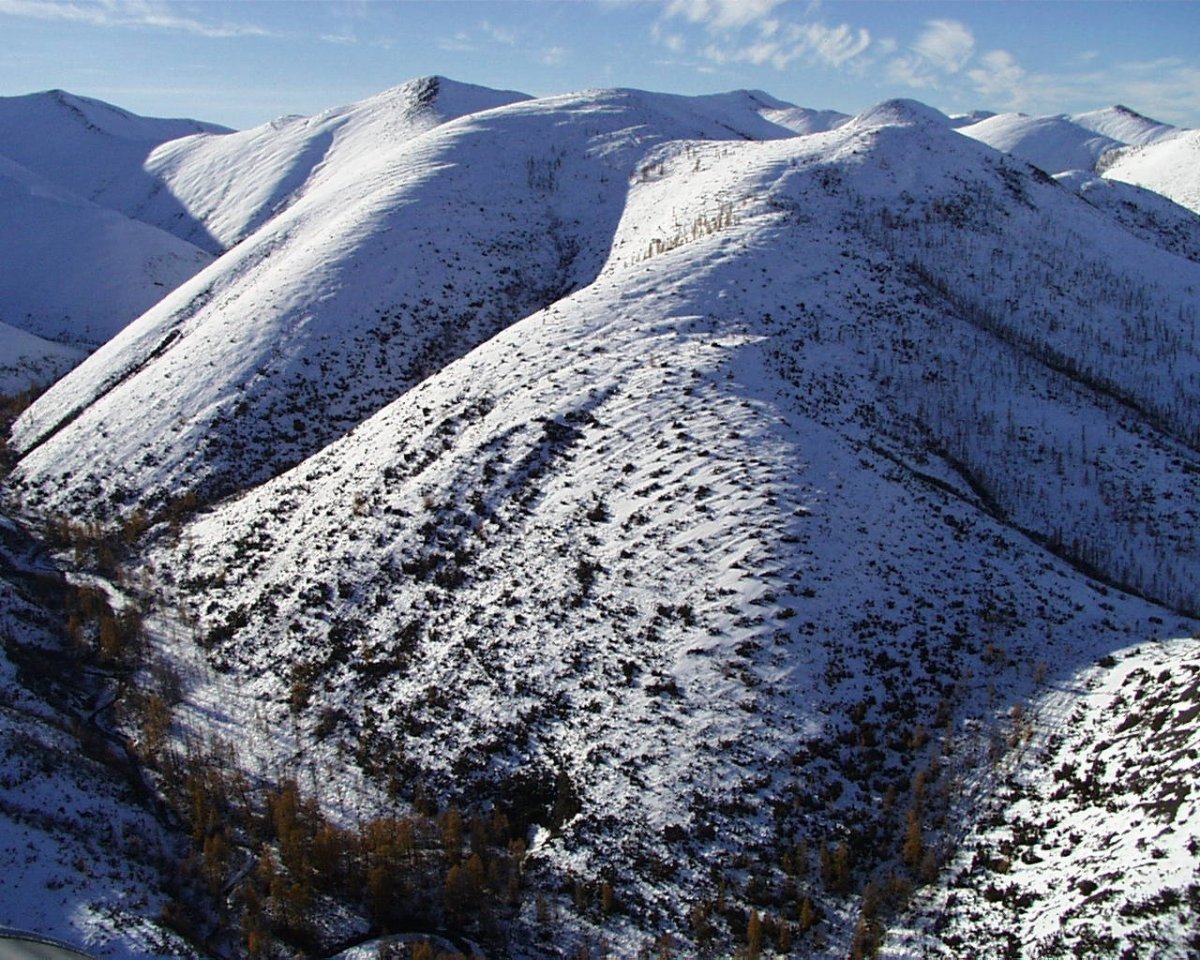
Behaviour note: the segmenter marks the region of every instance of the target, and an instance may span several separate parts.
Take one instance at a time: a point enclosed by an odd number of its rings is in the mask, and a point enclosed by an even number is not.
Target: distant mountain
[[[1078,126],[1128,145],[1146,145],[1173,137],[1179,132],[1178,128],[1146,117],[1120,104],[1103,109],[1071,115],[1069,119]]]
[[[228,132],[227,128],[192,120],[145,118],[112,105],[57,89],[18,97],[0,97],[0,154],[80,197],[137,219],[136,209],[146,196],[161,189],[154,177],[142,168],[154,148],[167,141],[193,134]],[[175,234],[194,242],[189,227]],[[211,243],[198,243],[203,248],[217,253]],[[170,206],[170,198],[162,198],[162,207]],[[176,215],[184,212],[176,206]]]
[[[1156,141],[1145,146],[1132,146],[1106,156],[1101,171],[1105,177],[1134,184],[1154,191],[1195,212],[1200,213],[1200,130],[1186,130],[1173,137]]]
[[[172,235],[81,198],[0,155],[0,289],[0,320],[37,336],[90,350],[112,337],[128,323],[212,261],[211,255]]]
[[[1032,117],[1016,113],[993,115],[976,123],[957,128],[961,133],[1031,163],[1052,174],[1072,170],[1092,170],[1101,155],[1121,145],[1121,141],[1094,132],[1065,117]]]

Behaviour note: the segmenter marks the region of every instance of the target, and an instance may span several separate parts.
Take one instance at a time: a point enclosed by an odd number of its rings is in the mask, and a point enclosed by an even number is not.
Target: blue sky
[[[435,73],[473,83],[543,95],[599,86],[625,86],[687,94],[755,87],[799,105],[856,112],[887,97],[914,97],[949,112],[980,108],[1045,113],[1078,112],[1120,102],[1162,121],[1200,128],[1200,2],[1189,0],[1124,2],[1012,0],[989,2],[738,0],[297,0],[0,0],[0,30],[6,53],[0,60],[0,96],[58,87],[106,100],[148,116],[189,116],[244,128],[284,114],[306,114],[363,98],[415,76]]]

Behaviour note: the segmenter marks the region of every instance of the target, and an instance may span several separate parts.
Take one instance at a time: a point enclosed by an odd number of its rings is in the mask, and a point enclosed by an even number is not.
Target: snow
[[[45,387],[61,376],[80,361],[85,355],[83,350],[46,340],[0,322],[0,395],[11,395],[23,392],[33,387]]]
[[[360,141],[380,137],[374,111],[364,111],[365,131],[347,124],[340,135],[349,144],[295,203],[189,283],[177,289],[45,395],[18,424],[13,441],[28,448],[87,406],[53,445],[59,452],[74,437],[106,435],[117,447],[97,450],[90,438],[75,467],[47,449],[41,462],[95,474],[137,471],[119,482],[157,499],[186,481],[222,493],[265,478],[330,442],[446,361],[594,276],[607,255],[628,183],[652,145],[674,137],[790,136],[790,132],[763,119],[753,98],[688,98],[614,91],[517,103],[438,125],[374,151]]]
[[[1056,180],[1077,193],[1089,203],[1104,211],[1117,220],[1128,230],[1146,241],[1194,261],[1200,261],[1200,215],[1148,189],[1083,171],[1069,171],[1056,176]]]
[[[0,221],[0,320],[29,334],[90,349],[107,340],[169,292],[211,262],[211,255],[171,235],[74,195],[0,155],[0,203],[6,214]]]
[[[172,206],[181,206],[194,225],[190,239],[199,245],[214,244],[217,252],[232,247],[296,200],[314,177],[319,181],[322,166],[328,170],[355,164],[365,151],[376,155],[392,146],[403,148],[407,141],[442,122],[529,98],[516,92],[497,91],[437,78],[420,78],[360,102],[311,117],[286,117],[246,131],[230,134],[199,134],[166,142],[147,158],[145,168],[165,190],[157,189],[138,209],[141,217],[166,226],[173,216]]]
[[[1187,889],[1198,820],[1189,796],[1172,806],[1171,836],[1140,805],[1193,778],[1195,640],[1200,580],[1197,218],[1160,197],[1077,169],[1056,179],[960,132],[984,131],[1090,169],[1101,134],[1068,118],[991,117],[965,126],[916,101],[888,101],[854,118],[791,107],[754,90],[699,98],[610,89],[534,100],[428,78],[316,118],[290,118],[243,134],[199,135],[158,147],[150,163],[225,253],[142,315],[38,400],[14,427],[21,457],[10,488],[29,509],[110,520],[196,492],[202,506],[173,530],[157,526],[132,572],[164,599],[149,625],[154,647],[185,679],[176,737],[234,741],[240,765],[268,781],[292,776],[343,824],[405,808],[415,784],[464,803],[541,796],[525,876],[550,898],[576,880],[615,879],[621,916],[570,916],[565,935],[607,937],[615,955],[633,955],[658,932],[691,943],[690,908],[716,899],[783,912],[809,894],[826,918],[794,948],[801,956],[846,956],[866,881],[900,870],[905,810],[911,802],[946,869],[894,924],[885,948],[897,956],[1000,954],[1014,928],[1038,949],[1063,943],[1172,956],[1196,917],[1185,899],[1150,910],[1157,889]],[[841,840],[855,848],[854,893],[821,883],[816,851]],[[1037,823],[1041,861],[1007,854],[1021,822]],[[1087,753],[1099,764],[1100,798],[1061,766]],[[1120,897],[1130,905],[1108,945],[1087,940]],[[813,869],[785,876],[780,852],[810,847]],[[509,931],[517,950],[539,951],[529,916]],[[554,790],[566,782],[579,810],[555,823]],[[38,921],[66,932],[68,900]],[[310,677],[306,705],[289,705],[296,676]],[[1086,872],[1113,892],[1106,901],[1077,882]],[[917,775],[929,780],[927,801],[909,799]],[[1118,115],[1081,118],[1115,132]],[[1120,789],[1144,773],[1146,796]]]
[[[195,951],[156,921],[166,899],[156,864],[174,854],[169,836],[134,797],[124,776],[103,762],[94,740],[86,747],[78,735],[92,706],[68,680],[70,657],[61,647],[61,628],[46,609],[24,595],[25,571],[44,576],[50,571],[42,558],[27,555],[13,536],[15,526],[4,516],[0,528],[0,745],[5,760],[0,778],[0,926],[34,931],[77,946],[104,960],[139,960],[152,956],[196,957]]]
[[[154,180],[141,169],[152,148],[167,141],[201,132],[227,132],[226,128],[192,120],[144,118],[103,102],[57,90],[15,97],[0,97],[0,154],[82,198],[136,218],[136,208],[148,194],[159,189]]]
[[[1071,115],[1069,119],[1075,124],[1093,132],[1128,145],[1145,145],[1173,137],[1179,132],[1178,128],[1148,118],[1120,104],[1094,111]]]
[[[944,677],[982,677],[955,700],[955,738],[1027,692],[1040,660],[1058,677],[1110,648],[1189,624],[1161,607],[1087,579],[1083,561],[1171,602],[1193,604],[1195,493],[1181,466],[1195,455],[1138,413],[1194,373],[1193,353],[1150,359],[1142,382],[1121,358],[1142,335],[1107,320],[1117,304],[1057,299],[1031,264],[1048,263],[1058,276],[1113,263],[1166,312],[1188,307],[1196,265],[1147,244],[1071,194],[957,135],[928,110],[893,102],[826,133],[774,142],[654,144],[636,165],[604,265],[590,284],[501,330],[290,471],[201,515],[152,559],[177,577],[171,603],[192,609],[216,670],[191,695],[198,727],[217,703],[231,729],[253,730],[246,763],[281,774],[298,754],[326,803],[350,819],[383,800],[380,786],[346,760],[362,730],[380,730],[378,749],[416,776],[463,795],[522,776],[571,778],[583,811],[536,850],[530,868],[556,875],[615,875],[653,927],[685,912],[681,891],[713,890],[708,864],[768,856],[777,831],[818,844],[837,831],[835,811],[876,807],[880,795],[854,751],[815,761],[847,728],[847,704],[862,703],[872,723],[933,728]],[[285,690],[295,663],[314,667],[313,707],[285,742]],[[994,257],[1002,224],[1013,277],[990,292],[967,281]],[[1008,332],[970,321],[993,300],[1009,303]],[[1105,499],[1125,482],[1155,490],[1137,505]],[[824,899],[835,943],[851,920],[843,904]],[[321,709],[349,718],[323,740],[311,734]],[[1047,349],[1080,358],[1079,375],[1034,358]],[[895,260],[900,246],[933,281],[921,287]],[[1053,538],[1094,544],[1058,557],[1037,545]],[[1116,406],[1092,379],[1101,373],[1133,406]],[[1116,521],[1132,531],[1127,544],[1112,544],[1101,532]],[[1046,327],[1035,321],[1048,302],[1066,318]],[[185,641],[168,648],[187,662],[202,655]],[[896,245],[872,225],[885,207]],[[962,418],[997,430],[960,436]],[[222,575],[220,596],[192,587]],[[715,817],[743,797],[745,815]],[[1064,479],[1042,464],[1062,457]],[[1137,556],[1155,575],[1137,580]],[[676,864],[664,881],[651,865]]]
[[[1195,212],[1200,214],[1200,131],[1188,130],[1170,138],[1144,146],[1132,146],[1111,155],[1101,171],[1105,177],[1141,186],[1154,191]]]
[[[1091,170],[1105,152],[1121,146],[1121,141],[1102,135],[1073,121],[1066,116],[1050,117],[1032,117],[1018,113],[1004,113],[958,128],[962,134],[1018,157],[1052,174],[1076,169]]]
[[[988,955],[1001,952],[1018,931],[1021,956],[1103,948],[1110,955],[1188,957],[1200,914],[1195,898],[1200,817],[1191,786],[1196,781],[1200,732],[1195,704],[1200,674],[1200,642],[1191,638],[1122,649],[1044,692],[1016,723],[1009,750],[990,773],[991,789],[964,795],[965,824],[960,853],[949,866],[950,884],[923,897],[916,914],[924,925],[897,936],[883,957],[955,957],[961,943]]]

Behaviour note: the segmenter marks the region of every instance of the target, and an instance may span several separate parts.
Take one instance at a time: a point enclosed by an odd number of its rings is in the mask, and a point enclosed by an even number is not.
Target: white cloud
[[[918,38],[913,48],[916,54],[944,73],[953,74],[961,71],[974,54],[975,40],[970,29],[960,22],[951,20],[933,20],[926,23],[926,28]]]
[[[566,59],[569,51],[565,48],[561,46],[552,46],[542,50],[539,59],[542,64],[549,66],[554,66],[561,65]]]
[[[864,53],[869,47],[872,41],[869,33],[865,28],[854,29],[844,23],[834,28],[821,23],[814,22],[801,25],[795,28],[795,38],[800,42],[794,54],[799,55],[810,53],[819,61],[832,66],[839,67]]]
[[[479,25],[480,29],[492,40],[505,45],[514,45],[517,41],[518,37],[515,31],[494,25],[486,20],[482,20]]]
[[[960,73],[974,57],[975,39],[971,30],[959,21],[949,20],[932,20],[926,22],[922,31],[908,52],[889,61],[886,70],[888,79],[895,83],[916,88],[938,88],[944,78]]]
[[[438,42],[439,49],[447,52],[460,53],[475,52],[477,47],[468,34],[460,31],[451,37],[445,38],[441,38]]]
[[[767,16],[778,4],[778,0],[672,0],[667,9],[667,17],[684,17],[693,22],[703,24],[714,34],[719,27],[729,27],[734,35],[742,28],[755,27],[756,38],[740,43],[733,37],[712,40],[699,51],[704,57],[716,64],[745,63],[757,66],[769,64],[780,70],[799,60],[842,68],[863,56],[873,42],[868,30],[844,24],[833,26],[818,21],[794,22]],[[667,32],[659,22],[651,27],[652,38],[677,54],[685,48],[685,40],[680,34]]]
[[[670,0],[665,13],[666,18],[682,17],[693,23],[703,24],[713,31],[739,29],[757,21],[766,19],[783,0]]]
[[[1003,50],[991,50],[979,57],[979,66],[968,71],[967,75],[978,93],[985,97],[991,98],[997,101],[997,105],[1016,108],[1024,98],[1022,90],[1026,80],[1026,72],[1017,62],[1010,52]]]
[[[279,36],[279,34],[252,23],[225,21],[208,21],[181,15],[173,11],[170,5],[160,0],[97,0],[93,2],[45,2],[41,0],[0,0],[0,14],[47,20],[83,23],[94,26],[121,28],[151,28],[215,38],[224,38],[242,36]]]

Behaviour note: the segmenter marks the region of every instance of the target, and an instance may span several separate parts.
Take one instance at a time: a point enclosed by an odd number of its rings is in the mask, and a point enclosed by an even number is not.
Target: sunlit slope
[[[70,502],[92,513],[158,504],[191,491],[207,500],[272,476],[340,436],[421,380],[505,327],[591,280],[608,257],[630,182],[655,173],[645,159],[652,144],[684,138],[784,137],[791,132],[763,119],[752,95],[689,98],[626,91],[604,91],[509,105],[436,126],[423,134],[339,154],[343,162],[322,171],[299,199],[201,275],[175,291],[35,404],[14,430],[14,445],[28,452],[21,469],[32,497],[46,504]]]

